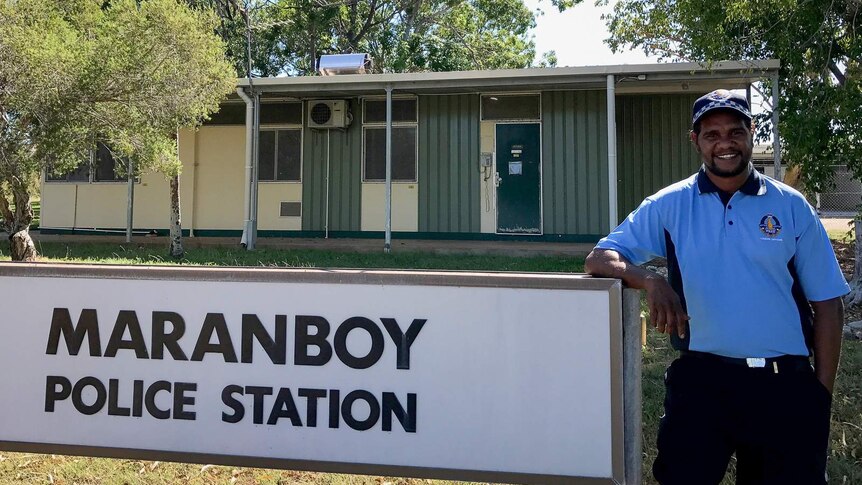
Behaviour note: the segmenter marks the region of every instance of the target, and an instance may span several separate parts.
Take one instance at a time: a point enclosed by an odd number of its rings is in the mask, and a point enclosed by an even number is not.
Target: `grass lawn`
[[[447,482],[393,478],[212,466],[0,452],[0,484],[217,484],[245,485],[256,484],[411,484]],[[458,256],[417,253],[361,254],[314,251],[261,250],[250,252],[239,249],[190,249],[181,264],[207,265],[354,268],[399,268],[563,272],[580,272],[583,268],[583,258],[554,257],[514,258],[498,256]],[[830,484],[862,484],[862,342],[845,342],[833,403],[832,430],[829,468]],[[650,471],[655,454],[655,437],[658,421],[662,413],[663,373],[675,354],[669,347],[666,337],[650,330],[643,357],[644,483],[654,483]],[[71,244],[48,243],[37,246],[44,261],[129,264],[176,264],[164,256],[165,249],[155,247],[130,247],[106,244]],[[733,483],[733,463],[725,483]],[[0,260],[8,260],[7,248],[2,249]]]
[[[514,257],[487,255],[449,255],[413,252],[373,253],[352,253],[318,250],[296,250],[260,249],[249,251],[236,247],[224,248],[212,247],[187,249],[185,258],[176,261],[167,256],[167,248],[156,246],[141,246],[98,243],[88,244],[38,243],[36,247],[43,262],[126,264],[162,264],[281,267],[306,268],[316,267],[331,268],[367,268],[469,270],[534,272],[583,272],[583,258],[558,256]],[[0,249],[0,260],[9,260],[8,248],[4,247]]]

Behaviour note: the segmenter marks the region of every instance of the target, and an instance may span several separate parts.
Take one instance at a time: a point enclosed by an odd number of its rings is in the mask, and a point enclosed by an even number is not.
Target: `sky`
[[[537,61],[541,59],[543,53],[552,50],[556,51],[559,67],[570,66],[612,65],[629,64],[653,64],[658,62],[658,58],[646,56],[640,49],[615,53],[602,41],[610,36],[601,15],[612,12],[615,1],[610,0],[609,5],[600,7],[594,5],[595,0],[586,0],[561,13],[551,4],[550,0],[524,0],[524,4],[533,11],[540,10],[544,13],[536,16],[537,27],[534,32],[536,45]],[[753,91],[752,108],[755,113],[763,110],[761,97]]]
[[[648,57],[640,50],[622,52],[615,55],[603,41],[609,36],[605,23],[601,18],[602,13],[610,13],[615,2],[611,0],[609,5],[601,7],[594,6],[594,0],[587,0],[561,13],[547,0],[524,0],[525,5],[533,11],[540,10],[545,14],[536,16],[535,38],[537,57],[541,58],[542,53],[552,50],[556,51],[559,67],[568,66],[608,65],[656,63],[657,59],[653,57]]]

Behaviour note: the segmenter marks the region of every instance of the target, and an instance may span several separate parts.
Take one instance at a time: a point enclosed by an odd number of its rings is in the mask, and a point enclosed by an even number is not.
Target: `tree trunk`
[[[180,214],[179,179],[179,175],[171,176],[170,183],[171,212],[170,231],[170,256],[178,259],[184,257],[184,251],[182,243],[182,238]]]
[[[845,296],[845,303],[848,307],[851,306],[862,304],[862,242],[862,221],[858,220],[854,220],[854,231],[855,239],[854,244],[855,248],[854,255],[855,260],[853,277],[850,283],[851,289],[850,293]]]
[[[29,229],[27,228],[14,233],[10,238],[10,243],[11,261],[29,262],[36,262],[37,254],[34,244],[29,234]]]
[[[2,216],[2,227],[9,235],[11,261],[36,262],[37,253],[29,233],[29,226],[33,218],[33,212],[30,203],[30,195],[26,183],[21,183],[22,177],[11,177],[7,179],[7,184],[0,185],[0,216]],[[15,203],[14,210],[10,204],[6,190],[2,190],[4,185],[12,191],[11,195]]]

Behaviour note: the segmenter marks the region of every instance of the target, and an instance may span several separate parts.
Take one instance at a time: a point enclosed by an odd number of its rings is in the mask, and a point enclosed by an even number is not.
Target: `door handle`
[[[500,187],[502,179],[499,174],[500,173],[495,172],[495,187]]]

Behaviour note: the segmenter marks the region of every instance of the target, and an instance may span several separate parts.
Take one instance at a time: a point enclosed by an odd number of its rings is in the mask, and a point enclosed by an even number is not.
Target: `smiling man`
[[[832,391],[839,359],[843,313],[842,296],[849,291],[825,231],[815,212],[799,192],[754,170],[751,164],[753,125],[747,99],[727,90],[716,90],[698,99],[693,107],[691,140],[704,163],[698,173],[649,197],[598,245],[586,259],[586,271],[593,275],[622,279],[628,286],[645,290],[652,322],[659,331],[669,333],[673,347],[681,352],[665,373],[666,399],[658,436],[658,456],[652,469],[661,484],[717,484],[723,479],[732,453],[737,456],[737,483],[824,484]],[[656,257],[667,257],[668,280],[638,266]]]

